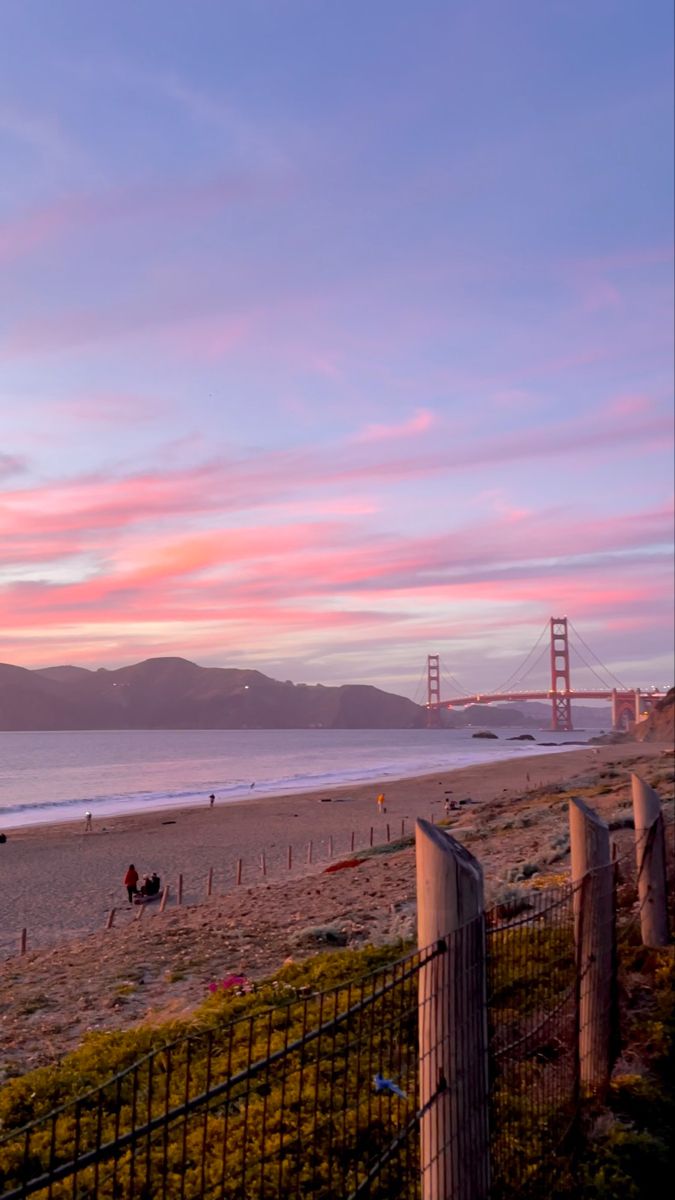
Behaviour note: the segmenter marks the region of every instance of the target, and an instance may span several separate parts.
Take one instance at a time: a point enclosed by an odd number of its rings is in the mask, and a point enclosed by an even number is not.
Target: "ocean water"
[[[277,795],[411,776],[518,756],[551,753],[553,749],[532,743],[505,740],[523,729],[500,729],[498,739],[473,739],[469,730],[293,730],[0,732],[0,830],[35,824],[79,819],[88,808],[97,817],[203,803],[210,792],[216,793],[218,804],[246,797]],[[556,742],[563,750],[567,742],[584,740],[588,733],[555,734],[544,731],[534,734],[538,742]]]

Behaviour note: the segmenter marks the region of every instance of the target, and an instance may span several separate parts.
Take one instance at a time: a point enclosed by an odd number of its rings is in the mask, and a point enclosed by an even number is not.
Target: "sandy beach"
[[[30,949],[104,927],[109,910],[115,906],[117,926],[136,915],[129,908],[122,880],[128,865],[134,863],[141,876],[155,870],[176,895],[179,873],[183,878],[183,899],[187,905],[204,899],[209,868],[213,869],[213,892],[228,892],[235,884],[238,858],[242,860],[242,880],[247,886],[261,881],[260,854],[264,852],[267,877],[288,879],[288,846],[294,875],[305,872],[310,839],[313,863],[328,862],[331,840],[334,858],[350,851],[353,832],[355,848],[368,846],[372,826],[374,842],[385,842],[387,824],[392,840],[404,830],[411,833],[416,816],[441,818],[446,790],[452,789],[452,799],[471,799],[478,804],[499,795],[519,795],[531,785],[557,783],[588,766],[635,753],[626,747],[582,748],[535,757],[527,756],[407,779],[300,794],[235,801],[200,808],[168,809],[95,821],[92,832],[84,832],[83,821],[7,829],[8,842],[0,847],[0,954],[12,948],[25,928]],[[375,797],[384,788],[387,814],[378,814]]]
[[[373,786],[323,793],[108,820],[105,827],[85,836],[79,825],[18,829],[2,848],[2,934],[28,928],[28,954],[17,956],[15,938],[10,938],[12,954],[0,967],[0,1025],[4,1047],[0,1077],[57,1058],[91,1030],[122,1028],[139,1021],[186,1014],[207,995],[209,983],[233,971],[254,980],[277,969],[289,955],[299,957],[325,947],[325,930],[332,942],[356,946],[415,936],[414,850],[370,856],[360,867],[326,874],[329,838],[333,838],[333,860],[348,857],[352,829],[357,847],[367,845],[371,825],[377,842],[384,843],[387,822],[392,839],[400,834],[402,820],[411,833],[416,816],[442,818],[446,794],[465,803],[449,817],[452,832],[474,852],[485,869],[487,901],[521,863],[537,866],[531,884],[540,887],[566,877],[567,792],[584,796],[604,815],[627,811],[631,768],[659,787],[664,798],[672,794],[672,754],[659,745],[623,744],[492,764],[390,783],[386,789],[387,813],[378,819]],[[130,860],[142,870],[156,868],[171,885],[173,898],[164,914],[149,905],[141,920],[127,905],[121,878]],[[174,904],[178,872],[184,873],[184,906]],[[208,868],[214,867],[214,895],[204,899]],[[110,906],[120,908],[113,929],[103,929]],[[264,847],[270,874],[263,879],[258,856]],[[243,861],[242,884],[235,886],[236,859]],[[306,847],[312,839],[314,863],[306,865]],[[293,869],[287,867],[287,845],[293,846]]]

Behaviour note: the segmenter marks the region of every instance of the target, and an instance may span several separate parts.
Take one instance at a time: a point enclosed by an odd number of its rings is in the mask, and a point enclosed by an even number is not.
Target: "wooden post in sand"
[[[668,928],[666,894],[665,838],[663,817],[660,798],[657,793],[638,776],[632,772],[631,776],[637,864],[637,874],[642,943],[651,948],[666,946],[668,942]]]
[[[386,825],[386,842],[389,843],[390,841],[390,826],[388,822]]]
[[[112,907],[109,911],[107,917],[105,928],[108,930],[112,928],[113,926],[116,913],[116,908]]]
[[[588,1094],[603,1088],[609,1079],[612,1005],[614,918],[614,865],[611,860],[608,825],[581,799],[571,798],[569,804],[570,847],[575,939],[579,993],[578,1016],[578,1042],[579,1080],[582,1090]]]
[[[331,860],[333,856],[333,836],[329,834],[328,841],[328,856]]]
[[[182,905],[183,895],[183,876],[181,872],[178,876],[177,889],[177,900],[176,902],[178,906]]]
[[[401,836],[402,838],[405,834],[405,818],[402,818],[401,823]]]
[[[170,888],[168,884],[166,884],[163,890],[162,897],[160,904],[160,913],[164,912],[168,900]]]
[[[369,843],[370,847],[373,847],[374,839],[374,830],[372,826],[370,828],[370,832]]]
[[[267,872],[266,869],[266,858],[265,853],[263,850],[260,855],[260,866],[263,877],[266,877]]]
[[[354,853],[355,847],[355,831],[353,830],[351,832],[350,847],[350,851]]]
[[[145,904],[139,904],[137,907],[137,912],[135,916],[135,920],[138,921],[142,918],[145,908]]]
[[[312,864],[313,848],[313,844],[311,840],[307,843],[307,864],[310,865]]]
[[[416,821],[418,938],[421,960],[418,993],[421,1163],[423,1200],[487,1200],[490,1188],[485,927],[484,922],[483,873],[479,863],[462,845],[424,819]]]
[[[242,860],[240,857],[237,861],[236,876],[236,884],[240,886],[242,879]]]
[[[20,936],[20,944],[19,949],[20,955],[24,955],[27,951],[27,928],[22,928]]]
[[[213,867],[210,867],[208,871],[206,887],[206,894],[207,898],[212,895],[213,881]]]
[[[287,866],[288,870],[292,870],[292,847],[289,843],[287,854]]]

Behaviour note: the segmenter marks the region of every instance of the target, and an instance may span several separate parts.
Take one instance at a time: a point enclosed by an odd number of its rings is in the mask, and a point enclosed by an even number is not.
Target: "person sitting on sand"
[[[143,883],[140,889],[140,894],[143,896],[148,896],[152,894],[152,885],[150,876],[146,875],[144,879]]]
[[[151,891],[150,894],[155,895],[159,894],[160,888],[160,879],[156,872],[153,872],[150,882]]]
[[[124,885],[127,889],[129,904],[133,904],[133,897],[138,894],[138,883],[139,875],[135,868],[134,864],[130,864],[124,878]]]

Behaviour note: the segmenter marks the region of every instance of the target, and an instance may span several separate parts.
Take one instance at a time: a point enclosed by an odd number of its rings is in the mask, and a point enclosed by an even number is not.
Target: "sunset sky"
[[[246,666],[298,682],[368,682],[417,697],[429,651],[472,690],[495,688],[519,665],[551,615],[567,614],[597,655],[629,686],[672,683],[673,389],[672,0],[419,0],[114,0],[1,0],[0,34],[0,660],[30,667],[67,663],[118,666],[156,655],[179,654],[205,665]],[[592,684],[590,673],[573,660],[573,682]],[[545,658],[531,681],[546,684]]]

